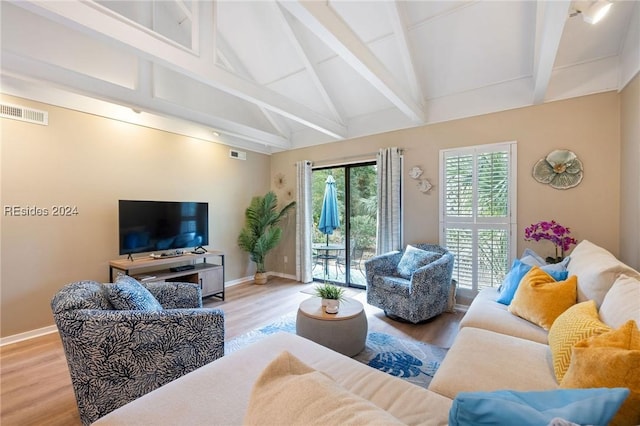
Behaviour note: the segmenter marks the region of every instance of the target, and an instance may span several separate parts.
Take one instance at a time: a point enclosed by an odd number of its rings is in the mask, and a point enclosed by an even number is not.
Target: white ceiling
[[[2,92],[257,151],[268,153],[520,107],[611,90],[620,90],[640,69],[640,1],[615,1],[607,18],[595,25],[586,24],[580,15],[570,17],[578,4],[589,5],[588,1],[263,1],[7,1],[1,3],[2,35]]]

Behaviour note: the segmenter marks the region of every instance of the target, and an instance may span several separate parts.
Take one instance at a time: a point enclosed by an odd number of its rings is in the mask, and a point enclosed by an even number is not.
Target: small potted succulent
[[[341,300],[344,300],[344,296],[345,292],[344,288],[328,283],[323,283],[325,284],[315,287],[315,295],[322,298],[322,305],[326,313],[332,314],[336,314],[339,309],[339,304]]]

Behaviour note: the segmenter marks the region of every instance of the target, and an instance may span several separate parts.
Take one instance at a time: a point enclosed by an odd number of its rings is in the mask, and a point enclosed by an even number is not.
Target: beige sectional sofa
[[[269,364],[285,351],[290,353],[310,367],[327,374],[343,389],[373,405],[374,409],[384,410],[405,424],[446,425],[452,401],[448,398],[429,391],[369,367],[359,362],[296,335],[288,333],[277,333],[215,361],[168,384],[116,410],[97,421],[96,425],[241,425],[248,410],[251,391],[259,376]],[[296,424],[296,412],[292,411],[290,421],[281,424]],[[265,419],[261,424],[276,424]]]
[[[508,389],[525,391],[558,389],[559,384],[554,373],[551,350],[548,344],[548,331],[508,311],[508,306],[497,302],[498,290],[493,287],[481,291],[471,304],[460,325],[460,330],[454,343],[429,386],[429,390],[451,398],[464,391],[489,391]],[[598,307],[600,320],[614,329],[621,327],[626,321],[632,319],[640,325],[640,273],[619,261],[606,250],[584,239],[573,251],[567,267],[568,274],[577,276],[577,303],[593,299]]]
[[[488,289],[481,292],[471,305],[461,324],[458,336],[427,390],[373,369],[347,357],[292,334],[279,333],[215,361],[120,408],[99,420],[97,425],[242,424],[248,411],[257,419],[250,402],[252,389],[270,363],[286,351],[313,369],[327,374],[337,387],[358,399],[371,410],[384,410],[404,424],[444,425],[448,423],[449,411],[457,394],[464,391],[488,391],[501,389],[524,390],[549,390],[558,388],[551,361],[551,355],[545,330],[509,312],[507,306],[496,303],[497,289]],[[605,250],[584,240],[574,250],[568,268],[569,274],[578,276],[578,301],[594,299],[600,309],[601,319],[612,327],[618,327],[628,319],[634,319],[640,324],[640,274],[617,260]],[[294,393],[288,397],[291,404],[275,410],[292,417],[286,423],[294,424],[299,410],[295,402],[301,402]]]

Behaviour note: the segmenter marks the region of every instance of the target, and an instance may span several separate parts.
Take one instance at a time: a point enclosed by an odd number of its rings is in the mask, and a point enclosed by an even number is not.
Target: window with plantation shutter
[[[457,280],[461,295],[473,296],[482,288],[499,286],[508,271],[515,254],[516,244],[515,240],[516,230],[516,142],[510,142],[483,146],[446,150],[440,151],[440,181],[442,185],[440,209],[440,242],[454,254],[456,259],[453,278]]]

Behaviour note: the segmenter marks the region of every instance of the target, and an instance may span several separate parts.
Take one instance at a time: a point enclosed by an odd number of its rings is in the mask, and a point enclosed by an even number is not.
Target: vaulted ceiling
[[[174,0],[148,1],[3,1],[2,6],[2,92],[257,151],[268,153],[520,107],[611,90],[620,90],[640,69],[640,1],[615,1],[607,17],[596,25],[587,24],[575,9],[583,9],[595,2],[583,1],[202,1]]]

